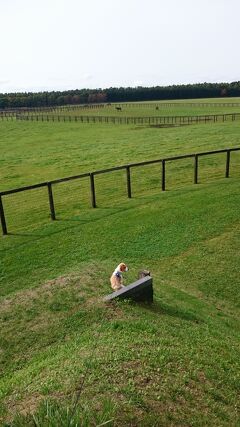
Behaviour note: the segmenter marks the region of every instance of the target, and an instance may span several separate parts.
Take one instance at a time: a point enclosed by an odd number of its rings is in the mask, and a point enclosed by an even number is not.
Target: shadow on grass
[[[190,321],[196,323],[204,323],[203,319],[194,312],[189,309],[183,310],[182,308],[175,306],[169,305],[162,301],[160,302],[161,301],[155,299],[153,303],[152,304],[142,303],[141,306],[147,310],[151,311],[152,313],[160,315],[165,315],[173,317],[176,317],[186,321]]]
[[[83,211],[83,216],[81,219],[80,215],[67,217],[63,217],[57,213],[57,218],[53,221],[45,222],[42,227],[34,228],[31,231],[31,226],[22,231],[12,231],[10,230],[5,238],[13,236],[16,237],[26,238],[26,241],[13,245],[9,248],[4,248],[0,252],[4,252],[24,245],[30,241],[34,241],[65,232],[68,230],[73,230],[77,228],[81,225],[98,222],[100,220],[124,213],[137,208],[140,206],[145,206],[146,202],[151,203],[155,200],[157,196],[162,197],[164,194],[162,191],[157,191],[152,194],[137,194],[132,197],[132,200],[136,203],[130,204],[128,199],[123,205],[116,206],[100,206],[95,209],[91,209]],[[165,195],[170,192],[172,197],[179,197],[179,193],[177,189],[172,189],[168,192],[166,188]],[[53,230],[54,223],[58,227],[57,231],[55,226]],[[189,191],[189,187],[187,187],[185,191]],[[196,187],[190,186],[191,189]]]
[[[29,241],[35,241],[47,238],[68,231],[76,229],[86,224],[95,223],[104,219],[110,218],[110,217],[124,213],[128,211],[136,208],[135,204],[134,206],[129,207],[113,208],[101,208],[101,212],[97,211],[98,215],[93,217],[87,218],[74,217],[70,218],[65,218],[60,216],[55,220],[51,223],[45,224],[41,235],[37,230],[36,234],[33,229],[32,233],[28,231],[24,232],[8,232],[7,236],[26,238],[26,240],[11,246],[11,247],[0,250],[0,252],[5,252],[22,246],[29,243]],[[52,229],[53,223],[60,228],[56,229]],[[108,211],[111,209],[111,212]]]

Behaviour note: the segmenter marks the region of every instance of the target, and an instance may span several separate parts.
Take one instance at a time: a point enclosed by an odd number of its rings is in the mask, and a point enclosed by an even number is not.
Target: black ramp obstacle
[[[138,302],[146,301],[149,302],[153,302],[153,280],[151,276],[147,276],[141,278],[135,282],[129,285],[125,286],[119,290],[112,293],[103,298],[105,302],[111,301],[115,299],[131,299]]]

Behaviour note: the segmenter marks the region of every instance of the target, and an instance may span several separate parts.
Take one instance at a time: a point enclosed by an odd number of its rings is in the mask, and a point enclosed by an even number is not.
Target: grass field
[[[45,214],[43,201],[45,196],[37,192],[24,200],[19,195],[5,203],[11,234],[0,239],[0,364],[0,422],[6,426],[65,426],[69,425],[156,426],[239,426],[239,349],[239,307],[240,196],[239,191],[240,155],[236,153],[232,159],[230,178],[224,179],[225,157],[201,159],[199,185],[192,185],[192,165],[185,163],[181,166],[169,165],[167,173],[167,192],[159,192],[158,169],[152,168],[134,173],[133,180],[133,200],[127,200],[121,174],[97,181],[98,209],[89,209],[88,187],[67,187],[56,190],[58,221],[51,223]],[[52,123],[0,122],[1,190],[12,188],[126,163],[214,149],[239,146],[239,123],[226,123],[170,129],[157,129],[129,126],[82,125],[78,123]],[[125,275],[126,284],[135,280],[140,269],[147,268],[151,271],[154,283],[154,304],[150,306],[124,302],[106,305],[100,299],[110,291],[109,276],[117,264],[122,260],[130,266],[129,273]]]
[[[94,116],[138,117],[168,116],[185,116],[220,114],[236,113],[240,112],[240,98],[234,98],[220,99],[216,98],[214,99],[186,100],[176,101],[157,101],[137,103],[122,103],[107,105],[100,108],[85,108],[75,106],[74,109],[68,108],[69,107],[54,110],[47,113],[50,117],[51,115]],[[121,106],[121,111],[116,110],[116,106]],[[239,104],[238,106],[230,104]]]

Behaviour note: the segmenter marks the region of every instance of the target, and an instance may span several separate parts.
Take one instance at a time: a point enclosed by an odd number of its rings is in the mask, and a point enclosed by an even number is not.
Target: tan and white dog
[[[112,274],[112,275],[110,279],[111,286],[114,291],[116,291],[124,287],[123,282],[123,278],[122,273],[128,271],[128,268],[126,264],[124,263],[120,263],[116,268]]]

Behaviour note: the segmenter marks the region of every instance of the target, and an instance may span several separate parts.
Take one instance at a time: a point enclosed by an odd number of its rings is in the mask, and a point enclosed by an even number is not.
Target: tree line
[[[31,107],[49,107],[69,105],[104,103],[119,102],[153,101],[164,100],[187,99],[213,98],[218,97],[233,97],[240,96],[240,81],[229,83],[204,83],[181,85],[146,87],[121,87],[117,88],[111,87],[107,89],[80,89],[64,91],[55,91],[12,93],[8,93],[0,94],[0,109],[10,108]]]

